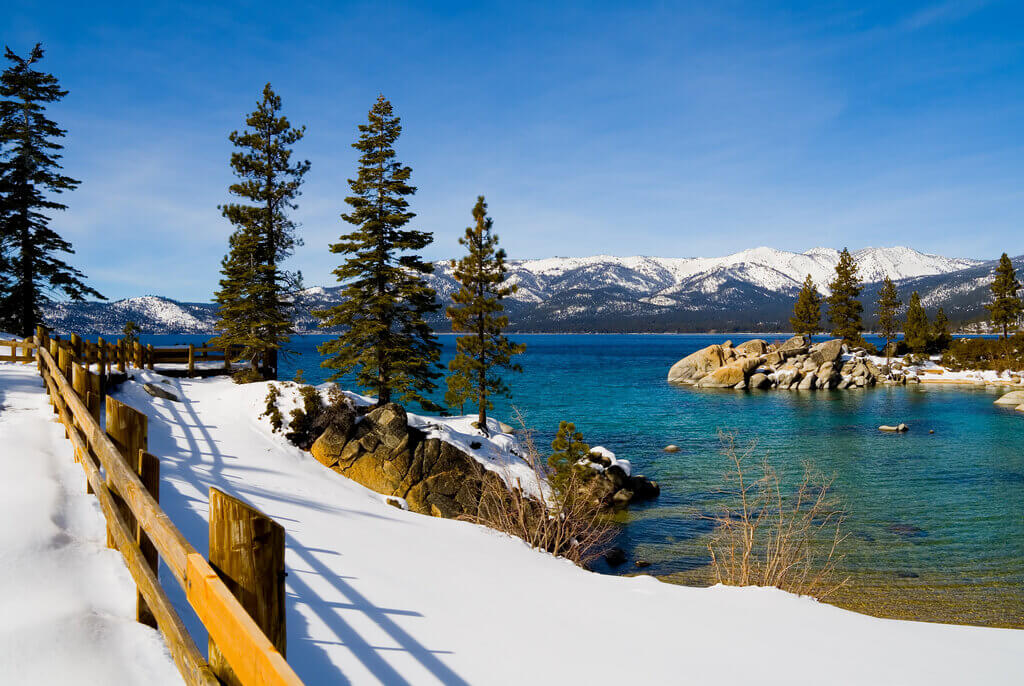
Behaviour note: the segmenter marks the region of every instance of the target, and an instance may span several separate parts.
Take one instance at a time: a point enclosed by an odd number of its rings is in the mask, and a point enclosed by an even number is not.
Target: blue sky
[[[906,244],[926,252],[984,258],[1024,251],[1024,2],[1010,1],[598,3],[218,3],[38,3],[7,0],[0,22],[0,40],[22,54],[40,40],[48,52],[44,63],[72,93],[51,112],[68,131],[66,172],[83,181],[54,225],[76,245],[73,261],[111,298],[156,293],[189,300],[209,300],[231,228],[216,207],[228,199],[230,131],[240,127],[268,80],[283,98],[285,115],[308,129],[295,154],[312,162],[297,215],[305,242],[288,265],[302,270],[308,285],[330,284],[337,259],[325,246],[348,228],[338,218],[357,157],[350,144],[378,92],[387,95],[404,121],[398,156],[413,167],[415,225],[436,234],[428,258],[455,256],[476,195],[486,194],[502,243],[513,258],[587,254],[713,256],[761,245],[793,250]]]

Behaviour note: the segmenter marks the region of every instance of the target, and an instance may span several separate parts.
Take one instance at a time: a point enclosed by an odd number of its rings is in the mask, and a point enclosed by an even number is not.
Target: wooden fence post
[[[115,355],[116,353],[116,363],[118,371],[122,373],[126,372],[125,361],[124,339],[118,339],[117,341]]]
[[[285,536],[283,527],[249,505],[214,488],[209,489],[209,527],[210,563],[232,593],[281,654],[285,656],[286,641],[284,603],[284,566]],[[242,686],[215,644],[211,639],[209,643],[209,663],[215,674],[227,685]]]
[[[188,347],[188,377],[193,378],[195,374],[195,345],[190,343]]]
[[[71,351],[74,357],[75,361],[80,361],[82,358],[82,340],[80,336],[76,334],[70,334],[70,341]]]
[[[160,462],[158,457],[149,453],[144,450],[140,450],[134,466],[144,487],[153,497],[159,503]],[[135,530],[135,539],[145,560],[149,565],[154,575],[158,579],[159,561],[159,556],[155,546],[143,530],[142,526],[136,523]],[[146,603],[141,593],[137,594],[137,621],[157,629],[157,622],[153,613]]]
[[[148,419],[146,415],[107,395],[106,402],[106,432],[124,459],[125,463],[137,472],[138,458],[139,452],[147,449]],[[130,529],[134,527],[136,521],[112,485],[111,490],[123,512]],[[114,539],[108,530],[108,547],[115,547]]]
[[[154,347],[151,343],[146,346],[147,368],[153,371],[154,367],[155,354]]]

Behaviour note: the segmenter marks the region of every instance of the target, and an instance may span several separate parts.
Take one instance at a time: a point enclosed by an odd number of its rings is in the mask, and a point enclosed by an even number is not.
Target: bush
[[[266,398],[266,407],[264,413],[260,416],[265,416],[269,418],[273,431],[276,432],[280,431],[283,425],[283,417],[277,403],[280,393],[278,387],[274,384],[270,384]]]
[[[600,556],[612,539],[612,529],[594,490],[594,480],[585,481],[579,470],[567,469],[564,475],[563,488],[557,490],[545,488],[551,474],[537,450],[532,437],[532,431],[527,428],[517,411],[517,421],[522,427],[520,438],[524,461],[531,467],[532,490],[541,493],[539,497],[531,497],[517,479],[510,489],[508,474],[505,479],[486,471],[477,512],[472,515],[464,515],[461,519],[484,525],[520,538],[533,547],[570,560],[582,566]]]
[[[806,464],[803,480],[794,494],[783,497],[778,475],[765,457],[760,464],[760,477],[750,481],[746,465],[756,446],[752,444],[744,450],[737,449],[734,435],[722,433],[721,437],[725,454],[733,466],[726,479],[735,483],[736,504],[711,519],[716,523],[708,546],[717,583],[740,586],[773,586],[789,592],[823,599],[845,584],[845,579],[836,581],[836,567],[843,557],[836,552],[846,537],[841,532],[843,516],[830,492],[833,479],[825,479]]]
[[[1002,371],[1006,370],[1019,371],[1024,370],[1024,333],[1019,333],[1005,340],[999,339],[969,338],[955,340],[943,355],[941,364],[953,370],[972,369],[980,369]]]
[[[312,386],[301,386],[300,391],[303,407],[293,409],[290,414],[289,430],[284,436],[291,442],[304,450],[309,450],[316,439],[319,435],[316,431],[317,420],[323,409],[323,402],[317,389]]]
[[[246,366],[232,374],[232,378],[236,384],[246,384],[250,383],[261,382],[265,380],[263,376],[258,370],[248,366]]]

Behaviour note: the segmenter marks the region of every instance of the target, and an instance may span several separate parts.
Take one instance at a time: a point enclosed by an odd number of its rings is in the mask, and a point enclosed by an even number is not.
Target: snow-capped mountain
[[[709,258],[622,257],[604,256],[510,260],[508,281],[519,287],[506,306],[514,330],[525,331],[678,331],[747,329],[778,330],[785,327],[794,296],[808,273],[826,295],[840,251],[820,247],[801,253],[759,247],[723,257]],[[870,302],[873,283],[889,277],[899,284],[918,283],[926,307],[935,308],[954,298],[958,312],[965,320],[981,307],[985,280],[993,263],[925,254],[906,247],[864,248],[853,253],[866,288],[865,301]],[[148,332],[212,333],[216,312],[214,304],[182,303],[151,295],[110,303],[56,304],[48,312],[48,319],[57,329],[117,333],[130,318]],[[339,287],[310,287],[297,298],[299,331],[317,332],[316,321],[309,313],[339,300]],[[457,287],[449,262],[437,262],[434,274],[426,277],[444,306]],[[441,308],[432,322],[440,330],[447,328]]]

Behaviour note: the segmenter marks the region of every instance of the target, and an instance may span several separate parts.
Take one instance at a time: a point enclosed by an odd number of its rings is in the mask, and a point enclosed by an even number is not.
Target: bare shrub
[[[580,470],[569,470],[562,487],[555,491],[549,487],[549,471],[534,442],[532,430],[527,428],[520,412],[514,409],[514,419],[522,427],[519,438],[521,457],[530,467],[529,484],[523,484],[520,478],[488,472],[483,481],[480,500],[476,512],[459,518],[498,530],[520,538],[533,547],[570,560],[582,566],[599,556],[611,542],[613,531],[594,487],[595,479],[586,479]]]
[[[794,593],[824,599],[846,583],[846,579],[838,579],[837,566],[844,557],[838,552],[846,536],[842,532],[844,516],[831,492],[834,478],[826,478],[805,462],[803,479],[794,493],[784,496],[778,475],[766,457],[761,458],[756,479],[750,476],[749,464],[757,442],[740,449],[733,434],[720,432],[724,453],[732,465],[725,479],[734,484],[735,505],[725,507],[721,513],[711,518],[716,523],[708,546],[715,578],[719,583],[741,586],[751,585],[776,587]]]

